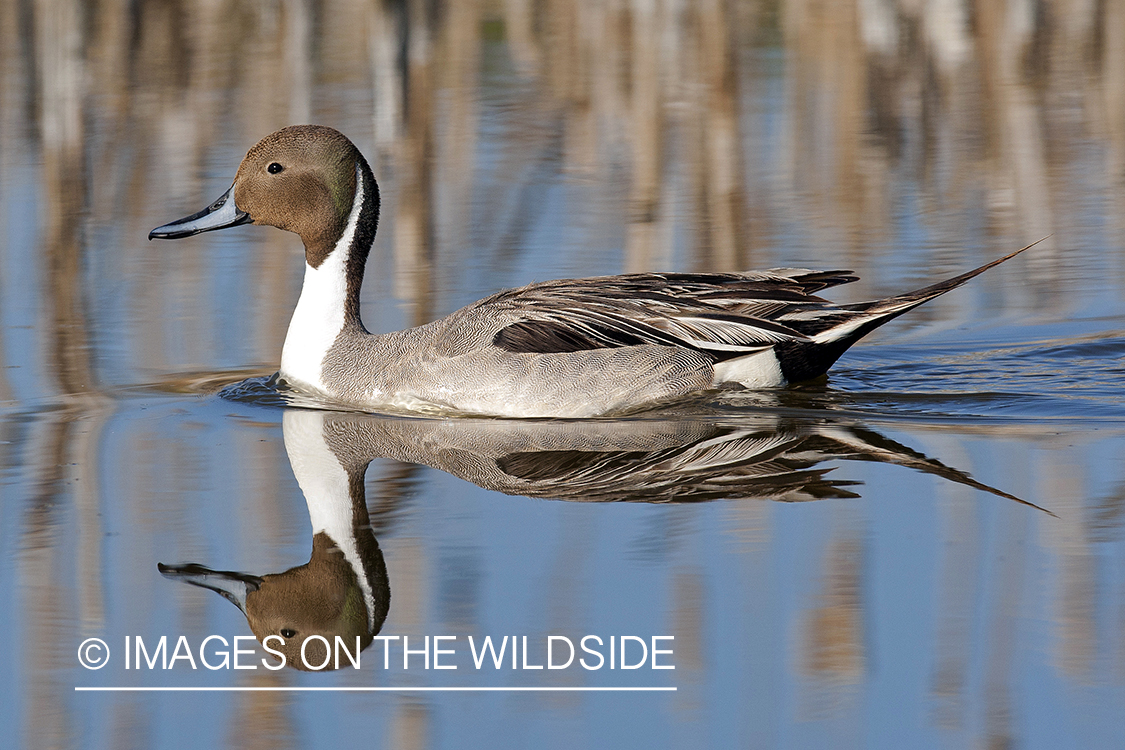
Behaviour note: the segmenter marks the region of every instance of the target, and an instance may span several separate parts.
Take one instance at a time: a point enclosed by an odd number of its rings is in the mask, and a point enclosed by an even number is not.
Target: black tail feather
[[[879,300],[840,306],[839,310],[849,312],[839,322],[816,332],[803,331],[811,335],[812,341],[789,341],[775,345],[782,372],[789,383],[807,381],[825,374],[841,355],[856,342],[877,328],[922,304],[960,286],[989,269],[1006,261],[1044,241],[1045,237],[1014,252],[960,275],[914,291]]]
[[[917,290],[876,301],[842,306],[842,308],[865,312],[876,313],[884,309],[895,314],[881,321],[880,325],[898,315],[954,289],[990,269],[1016,256],[1049,238],[1049,235],[1007,255],[962,274]],[[899,311],[899,305],[907,304]]]

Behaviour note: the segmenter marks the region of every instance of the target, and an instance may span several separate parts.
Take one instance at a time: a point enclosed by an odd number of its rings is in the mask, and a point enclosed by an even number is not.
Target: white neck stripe
[[[323,360],[343,328],[347,290],[347,278],[346,269],[365,196],[362,172],[358,161],[356,167],[356,193],[345,230],[331,252],[316,269],[307,263],[301,295],[293,314],[283,348],[280,372],[289,381],[327,393],[328,389],[323,381]]]

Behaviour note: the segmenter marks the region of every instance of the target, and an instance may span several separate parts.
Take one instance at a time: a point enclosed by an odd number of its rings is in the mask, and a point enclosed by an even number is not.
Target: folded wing
[[[515,321],[496,332],[493,344],[509,352],[555,353],[650,344],[681,347],[705,352],[717,361],[743,356],[786,342],[806,342],[809,336],[779,320],[781,315],[834,308],[812,292],[856,279],[850,272],[779,269],[741,274],[641,274],[548,282],[503,292],[478,304]]]

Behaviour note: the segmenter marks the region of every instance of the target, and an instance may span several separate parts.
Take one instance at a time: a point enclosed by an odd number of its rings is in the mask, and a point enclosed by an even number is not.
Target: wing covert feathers
[[[493,344],[508,352],[545,354],[646,345],[679,347],[703,352],[718,362],[773,348],[789,383],[823,374],[850,345],[879,326],[921,304],[958,287],[987,270],[1027,250],[1037,242],[960,275],[908,293],[858,304],[836,305],[816,295],[822,290],[858,280],[851,271],[784,268],[742,273],[648,273],[543,282],[497,294],[475,305],[475,313],[505,322],[494,335]]]

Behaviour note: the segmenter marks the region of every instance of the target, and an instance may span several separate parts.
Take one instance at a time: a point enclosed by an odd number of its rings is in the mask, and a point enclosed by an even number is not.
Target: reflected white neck
[[[369,628],[374,626],[374,595],[359,552],[356,538],[354,502],[365,502],[365,498],[351,498],[348,473],[328,445],[324,436],[324,412],[303,410],[287,410],[283,417],[283,439],[293,472],[307,503],[313,534],[325,533],[343,553],[355,573],[367,607]]]

